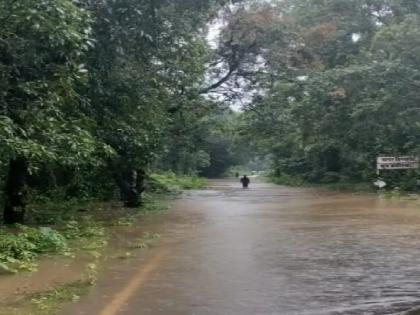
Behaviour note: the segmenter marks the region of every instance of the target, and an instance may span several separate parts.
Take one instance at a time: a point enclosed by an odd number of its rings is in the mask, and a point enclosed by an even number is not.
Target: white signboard
[[[377,158],[377,169],[378,171],[383,170],[401,170],[414,169],[418,169],[420,164],[419,158],[414,157],[410,156],[392,157],[386,157],[382,156]]]

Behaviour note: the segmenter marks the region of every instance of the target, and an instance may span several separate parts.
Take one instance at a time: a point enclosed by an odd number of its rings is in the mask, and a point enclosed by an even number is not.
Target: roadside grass
[[[90,282],[86,280],[82,280],[71,283],[40,293],[30,296],[21,302],[17,302],[16,305],[11,305],[0,308],[0,315],[50,315],[57,314],[63,304],[67,302],[76,302],[84,295],[88,292],[91,286]]]
[[[155,173],[151,174],[147,183],[148,189],[152,192],[156,193],[173,194],[179,194],[182,190],[201,189],[205,188],[208,185],[205,179],[196,176],[190,175],[178,175],[172,172],[164,172],[162,173]]]
[[[382,198],[392,200],[420,201],[420,194],[415,192],[407,191],[396,187],[392,189],[378,189],[373,184],[341,181],[334,183],[315,184],[307,182],[300,178],[285,175],[280,177],[272,176],[266,176],[262,178],[267,181],[279,185],[283,185],[293,187],[299,187],[314,188],[332,191],[341,192],[362,194],[367,193],[376,193]]]
[[[56,314],[60,310],[64,303],[71,302],[77,302],[82,296],[86,294],[93,285],[95,285],[98,277],[101,255],[102,251],[97,246],[93,246],[94,243],[88,241],[87,246],[80,248],[80,250],[93,250],[98,253],[92,262],[86,264],[85,270],[78,281],[73,282],[58,286],[46,291],[34,294],[22,296],[19,300],[10,305],[0,305],[0,315],[51,315]],[[153,246],[161,238],[160,234],[149,232],[144,232],[139,238],[131,239],[123,246],[116,249],[115,255],[108,257],[112,259],[129,259],[133,257],[135,253],[143,250],[147,250]],[[102,232],[96,232],[88,237],[96,238],[98,235],[103,236]],[[69,235],[74,235],[72,231]]]
[[[22,272],[32,272],[37,270],[37,261],[44,255],[61,255],[72,257],[79,251],[88,251],[97,256],[106,245],[109,237],[108,228],[114,226],[131,226],[143,216],[148,214],[159,213],[169,209],[168,203],[164,201],[164,195],[162,189],[158,189],[154,192],[144,192],[142,206],[137,209],[129,209],[122,207],[120,202],[97,202],[84,200],[79,202],[75,200],[61,201],[39,197],[28,206],[27,225],[17,225],[10,227],[0,227],[0,275],[7,275]],[[189,187],[203,187],[203,181],[195,178],[186,177],[179,180],[174,179],[171,175],[158,175],[161,185],[167,190]]]
[[[47,315],[56,314],[61,307],[63,303],[68,302],[77,302],[83,295],[87,293],[92,284],[88,281],[82,280],[76,282],[65,285],[51,290],[46,292],[35,295],[31,298],[29,307],[32,309],[33,315]]]
[[[288,175],[283,175],[281,176],[266,176],[265,179],[269,182],[279,185],[282,185],[294,187],[299,187],[318,188],[342,192],[354,192],[358,193],[369,192],[376,192],[377,190],[372,184],[359,182],[341,181],[330,183],[312,183],[308,182],[301,178]]]
[[[64,225],[55,227],[32,227],[21,225],[16,225],[13,227],[4,227],[0,229],[0,275],[14,274],[22,271],[33,272],[37,270],[37,262],[42,256],[49,255],[61,255],[69,257],[74,257],[78,251],[90,251],[94,256],[98,256],[101,249],[106,246],[108,236],[103,225],[90,216],[85,216],[67,221]]]
[[[269,176],[264,177],[267,181],[273,183],[277,185],[284,185],[294,187],[300,187],[308,185],[304,180],[299,178],[287,175],[277,176],[273,176],[267,175]]]
[[[53,229],[48,227],[32,228],[21,225],[17,225],[12,228],[2,228],[0,231],[0,274],[12,274],[21,271],[36,271],[36,259],[43,254],[63,254],[65,255],[69,253],[69,249],[67,241],[64,235]]]
[[[45,292],[38,293],[31,296],[26,306],[31,309],[32,315],[49,315],[56,314],[58,310],[60,310],[63,304],[67,302],[77,302],[81,297],[87,293],[92,286],[96,283],[98,274],[98,259],[94,262],[87,264],[84,272],[80,280],[57,287],[51,289]]]
[[[143,197],[143,203],[141,207],[141,213],[146,214],[159,212],[170,210],[170,206],[169,206],[168,202],[165,201],[165,199],[162,194],[154,193],[145,193]]]

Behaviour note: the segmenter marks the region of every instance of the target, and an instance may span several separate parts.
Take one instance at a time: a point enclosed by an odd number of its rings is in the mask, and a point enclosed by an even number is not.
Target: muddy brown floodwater
[[[420,304],[420,204],[416,201],[386,200],[374,195],[341,194],[310,189],[288,188],[262,183],[254,183],[249,190],[242,190],[234,181],[213,181],[210,190],[190,192],[173,203],[173,211],[148,218],[140,224],[143,228],[162,233],[163,238],[157,245],[146,253],[106,267],[96,288],[77,304],[69,305],[61,314],[70,315],[232,315],[356,314],[375,315],[400,314]]]

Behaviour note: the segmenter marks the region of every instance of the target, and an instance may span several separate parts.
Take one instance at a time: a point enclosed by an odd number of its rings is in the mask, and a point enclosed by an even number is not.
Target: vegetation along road
[[[229,180],[212,181],[210,190],[190,192],[175,202],[173,211],[153,218],[151,229],[162,231],[163,239],[145,255],[111,267],[101,276],[96,288],[78,303],[69,305],[62,314],[69,315],[159,315],[198,314],[203,315],[308,314],[373,314],[377,315],[396,314],[410,309],[420,302],[419,283],[420,266],[419,261],[420,214],[418,210],[418,202],[384,199],[374,195],[360,195],[327,192],[312,189],[288,188],[258,182],[249,190],[242,190],[237,183]]]

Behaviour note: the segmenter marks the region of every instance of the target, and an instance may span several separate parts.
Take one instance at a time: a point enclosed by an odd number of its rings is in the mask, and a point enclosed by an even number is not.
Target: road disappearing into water
[[[212,181],[209,190],[188,192],[181,198],[173,202],[173,211],[148,217],[138,228],[162,233],[160,242],[144,254],[108,266],[90,294],[77,303],[70,305],[62,312],[66,315],[283,315],[318,315],[353,314],[374,315],[401,314],[420,303],[420,205],[417,201],[387,200],[374,195],[343,194],[309,189],[280,187],[264,183],[254,183],[249,190],[242,190],[236,182],[228,180]]]

